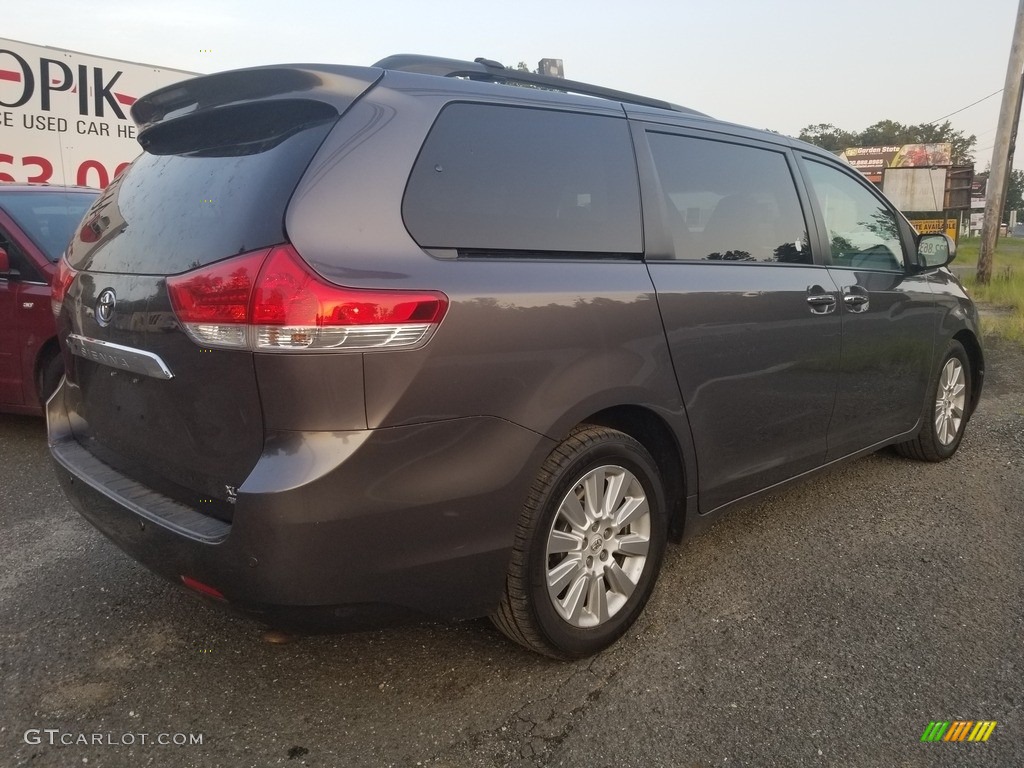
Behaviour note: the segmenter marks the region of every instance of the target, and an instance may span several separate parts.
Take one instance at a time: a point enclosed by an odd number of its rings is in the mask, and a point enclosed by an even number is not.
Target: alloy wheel
[[[607,465],[589,470],[562,499],[548,535],[546,580],[549,598],[558,615],[572,626],[579,628],[595,627],[607,621],[623,608],[643,574],[650,547],[652,521],[650,508],[643,487],[635,475],[621,466]]]
[[[956,357],[951,357],[945,364],[940,375],[937,390],[935,412],[935,432],[941,445],[949,445],[957,438],[963,419],[966,396],[965,368]]]

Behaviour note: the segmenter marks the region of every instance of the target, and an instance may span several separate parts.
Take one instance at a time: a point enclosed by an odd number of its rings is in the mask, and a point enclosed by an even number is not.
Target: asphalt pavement
[[[1024,349],[990,345],[985,395],[957,456],[941,465],[918,464],[887,451],[841,466],[728,515],[704,535],[669,549],[656,593],[637,625],[616,646],[590,661],[557,663],[520,650],[483,621],[266,643],[259,625],[216,610],[137,565],[78,517],[61,495],[50,467],[41,420],[0,416],[0,766],[256,766],[579,766],[840,766],[845,767],[1023,766],[1024,757]],[[996,721],[987,742],[920,742],[930,721]]]

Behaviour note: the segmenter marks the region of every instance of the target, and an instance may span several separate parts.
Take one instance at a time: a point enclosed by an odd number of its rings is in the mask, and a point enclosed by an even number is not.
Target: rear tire
[[[45,406],[46,402],[56,390],[64,373],[63,360],[59,350],[51,350],[40,366],[38,388],[41,404]]]
[[[895,446],[900,455],[923,461],[937,462],[950,458],[956,451],[962,439],[968,418],[971,399],[971,373],[970,360],[963,346],[958,341],[952,340],[949,345],[938,374],[932,386],[927,415],[917,436],[913,439]]]
[[[550,454],[534,483],[519,522],[504,596],[491,621],[509,638],[541,654],[562,659],[581,658],[595,653],[614,643],[638,617],[653,590],[666,544],[667,517],[663,486],[656,463],[642,444],[625,434],[602,426],[580,425]]]

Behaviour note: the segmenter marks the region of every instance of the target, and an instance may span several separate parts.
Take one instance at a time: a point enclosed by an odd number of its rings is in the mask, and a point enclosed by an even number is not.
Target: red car
[[[11,183],[0,185],[0,411],[41,415],[43,404],[56,387],[63,371],[50,299],[50,285],[57,268],[56,263],[87,210],[99,192],[90,188]]]

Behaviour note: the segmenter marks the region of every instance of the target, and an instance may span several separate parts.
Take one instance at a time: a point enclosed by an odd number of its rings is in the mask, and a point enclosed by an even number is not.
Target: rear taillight
[[[288,244],[239,256],[166,280],[174,312],[190,337],[201,346],[270,352],[355,351],[417,348],[427,342],[447,311],[448,299],[443,293],[432,291],[398,291],[348,288],[329,283],[314,272]]]
[[[190,337],[202,346],[230,348],[248,348],[248,322],[253,286],[270,249],[250,253],[181,275],[167,278],[167,288],[174,312]]]
[[[53,278],[51,285],[51,305],[53,313],[55,317],[59,315],[62,307],[63,302],[69,288],[77,275],[76,271],[72,269],[67,261],[66,256],[62,256],[58,262],[58,268],[56,273]]]

